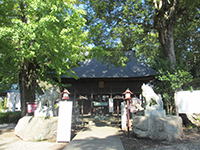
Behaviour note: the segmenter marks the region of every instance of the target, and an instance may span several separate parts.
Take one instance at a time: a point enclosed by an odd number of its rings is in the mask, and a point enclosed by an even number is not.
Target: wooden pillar
[[[129,138],[129,99],[127,99],[127,124],[128,136]]]
[[[81,100],[81,107],[82,119],[82,128],[84,126],[83,119],[83,100]]]
[[[93,115],[93,93],[91,93],[91,115]]]
[[[74,102],[73,106],[75,109],[76,105],[76,84],[74,87],[74,97],[73,104]]]
[[[117,99],[117,122],[119,125],[119,99]]]

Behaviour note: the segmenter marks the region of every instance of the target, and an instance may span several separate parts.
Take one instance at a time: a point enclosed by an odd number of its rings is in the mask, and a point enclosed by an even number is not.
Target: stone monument
[[[182,124],[182,120],[181,117],[177,116],[166,115],[165,111],[163,108],[163,102],[160,95],[157,95],[150,86],[143,84],[142,87],[142,93],[146,100],[146,108],[144,112],[144,116],[135,116],[133,119],[133,131],[136,136],[140,138],[149,138],[153,140],[165,140],[169,142],[171,142],[175,141],[179,139],[183,136]],[[151,99],[155,100],[156,104],[152,106],[150,104]]]

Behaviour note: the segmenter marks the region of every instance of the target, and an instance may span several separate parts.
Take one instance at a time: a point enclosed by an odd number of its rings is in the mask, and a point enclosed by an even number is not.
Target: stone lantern
[[[70,92],[66,89],[64,89],[64,91],[60,94],[64,95],[62,96],[62,100],[68,101],[66,100],[70,98],[69,97]]]

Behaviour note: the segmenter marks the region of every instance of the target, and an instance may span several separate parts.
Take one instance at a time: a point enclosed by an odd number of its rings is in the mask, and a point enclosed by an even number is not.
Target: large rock
[[[58,117],[49,118],[47,119],[39,117],[26,116],[22,118],[18,121],[18,122],[15,128],[15,134],[23,140],[26,141],[38,141],[45,140],[54,141],[56,140],[57,130],[57,125]]]
[[[140,138],[149,138],[153,140],[165,140],[171,142],[175,141],[179,139],[183,136],[182,124],[182,120],[181,117],[175,116],[160,117],[144,116],[135,116],[133,119],[133,131],[136,136]]]

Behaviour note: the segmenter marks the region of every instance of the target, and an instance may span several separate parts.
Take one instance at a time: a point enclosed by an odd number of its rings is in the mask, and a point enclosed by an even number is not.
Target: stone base
[[[54,116],[53,111],[52,109],[47,107],[42,107],[44,108],[39,108],[41,109],[37,108],[34,112],[34,116],[37,117],[53,117]]]
[[[156,110],[150,109],[146,109],[148,110],[144,110],[144,115],[148,117],[148,116],[151,117],[166,117],[166,113],[164,109],[154,109]]]
[[[136,136],[140,138],[149,138],[153,140],[165,140],[170,142],[175,141],[181,138],[184,134],[183,135],[182,125],[182,121],[181,117],[177,116],[158,117],[140,116],[135,116],[133,119],[133,131]]]
[[[144,110],[140,111],[137,111],[136,114],[138,116],[144,116]]]

